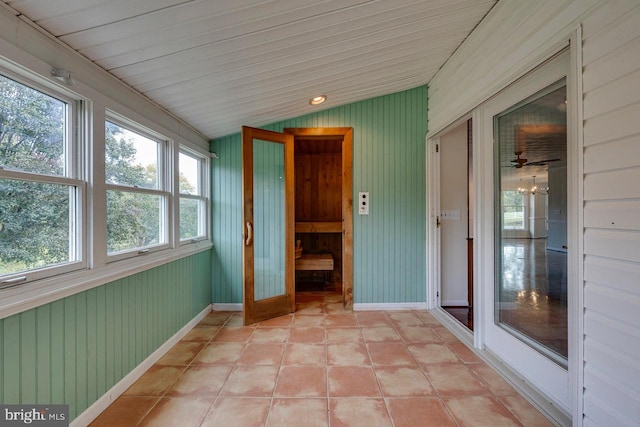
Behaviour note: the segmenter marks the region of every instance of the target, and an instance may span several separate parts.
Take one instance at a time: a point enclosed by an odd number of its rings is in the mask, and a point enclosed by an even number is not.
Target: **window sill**
[[[86,269],[39,280],[22,285],[0,290],[0,319],[8,317],[28,310],[105,284],[191,255],[208,250],[213,246],[211,240],[203,240],[192,244],[180,246],[174,249],[139,256],[111,263],[92,269]]]

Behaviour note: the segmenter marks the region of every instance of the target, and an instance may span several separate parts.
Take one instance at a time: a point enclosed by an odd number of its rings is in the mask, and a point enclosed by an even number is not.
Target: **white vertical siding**
[[[439,131],[483,102],[527,71],[536,61],[560,46],[573,27],[582,25],[583,143],[583,207],[584,302],[579,311],[583,316],[583,336],[573,341],[582,344],[583,357],[582,386],[582,412],[575,413],[574,425],[597,426],[607,425],[636,426],[640,417],[640,199],[640,3],[636,0],[548,0],[536,2],[521,0],[502,0],[497,5],[430,83],[430,129],[432,133]]]
[[[640,353],[640,300],[640,4],[636,1],[608,1],[583,20],[584,178],[584,226],[585,282],[584,295],[584,425],[636,425],[640,416],[640,368],[638,357]]]
[[[500,0],[474,31],[436,75],[429,84],[430,107],[429,112],[429,129],[431,133],[437,133],[452,122],[470,111],[521,76],[532,67],[566,42],[567,36],[579,23],[579,18],[598,4],[598,0]]]

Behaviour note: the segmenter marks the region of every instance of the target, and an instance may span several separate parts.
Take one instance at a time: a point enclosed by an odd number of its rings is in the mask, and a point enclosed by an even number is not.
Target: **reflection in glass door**
[[[566,368],[568,351],[567,304],[567,146],[566,82],[562,80],[494,116],[496,167],[495,228],[495,259],[496,263],[494,321],[501,328],[560,365]]]

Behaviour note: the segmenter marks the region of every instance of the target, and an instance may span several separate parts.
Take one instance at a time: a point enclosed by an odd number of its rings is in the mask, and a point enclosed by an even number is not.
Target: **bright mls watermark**
[[[22,405],[0,405],[0,427],[9,427],[29,425],[40,427],[69,427],[69,405],[60,404],[56,405],[36,405],[24,404]]]

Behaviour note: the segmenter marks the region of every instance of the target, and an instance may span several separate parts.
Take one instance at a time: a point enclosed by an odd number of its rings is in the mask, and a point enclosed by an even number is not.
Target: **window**
[[[167,164],[167,142],[139,130],[133,130],[111,119],[105,124],[105,172],[107,199],[107,254],[112,260],[168,247],[169,238],[168,215],[169,186],[167,181],[169,176]]]
[[[503,229],[525,230],[525,203],[524,194],[518,191],[505,190],[503,193]]]
[[[25,84],[0,73],[0,287],[5,287],[82,268],[86,265],[82,244],[84,231],[83,206],[85,182],[81,180],[81,154],[76,140],[75,119],[78,109],[76,101],[29,83]]]
[[[201,155],[182,149],[179,154],[179,237],[181,242],[202,240],[207,237],[207,205],[208,199],[206,196],[206,167],[207,163],[206,158]]]
[[[181,122],[158,109],[143,107],[144,114],[84,82],[76,80],[61,82],[51,76],[51,65],[18,53],[7,60],[0,54],[0,318],[13,315],[59,298],[99,286],[210,248],[209,165],[208,142],[194,131],[183,129]],[[106,87],[119,87],[114,81],[105,82]],[[32,71],[28,70],[34,63],[39,65]]]

